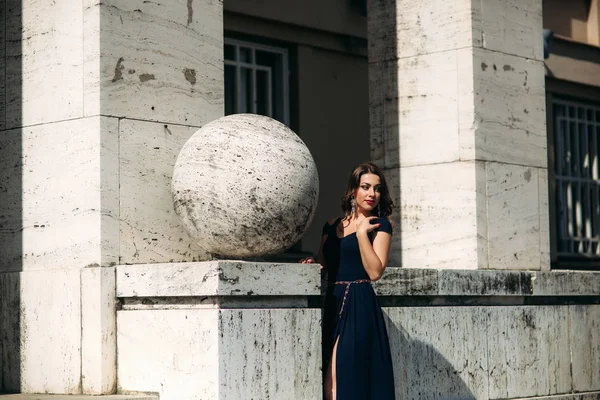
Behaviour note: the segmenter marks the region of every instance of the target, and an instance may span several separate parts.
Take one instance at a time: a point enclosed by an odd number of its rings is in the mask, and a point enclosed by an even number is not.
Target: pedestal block
[[[318,266],[301,264],[276,264],[228,261],[117,266],[117,295],[121,303],[117,316],[117,364],[119,392],[158,392],[161,399],[185,400],[192,399],[319,399],[321,394],[321,309],[309,307],[309,299],[320,295],[320,276]]]

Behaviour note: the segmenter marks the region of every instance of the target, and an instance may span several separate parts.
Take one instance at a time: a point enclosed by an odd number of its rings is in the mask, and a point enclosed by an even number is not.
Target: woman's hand
[[[374,224],[371,222],[379,218],[375,216],[365,218],[358,224],[357,229],[357,235],[363,235],[367,234],[377,228],[381,226],[381,223],[376,223]]]
[[[300,260],[300,263],[309,264],[316,263],[316,262],[312,256],[311,256],[304,258]]]

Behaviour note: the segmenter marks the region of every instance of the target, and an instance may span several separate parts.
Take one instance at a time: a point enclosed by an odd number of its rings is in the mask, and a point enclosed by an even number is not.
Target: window
[[[597,267],[600,259],[600,106],[589,103],[551,96],[552,122],[551,120],[554,152],[554,189],[555,249],[558,260],[584,261]],[[566,267],[574,266],[565,264]]]
[[[254,113],[271,117],[289,126],[289,88],[288,53],[286,49],[262,45],[226,38],[224,51],[225,67],[225,115],[240,113]]]

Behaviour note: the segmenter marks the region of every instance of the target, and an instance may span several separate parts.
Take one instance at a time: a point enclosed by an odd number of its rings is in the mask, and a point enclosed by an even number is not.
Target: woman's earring
[[[354,199],[354,197],[352,197],[350,201],[351,209],[351,215],[354,216],[356,211],[356,203]]]
[[[378,217],[382,217],[381,216],[380,204],[378,204],[377,209],[377,213]]]

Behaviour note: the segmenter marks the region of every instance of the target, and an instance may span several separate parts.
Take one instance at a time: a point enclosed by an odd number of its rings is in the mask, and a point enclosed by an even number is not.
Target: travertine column
[[[547,157],[541,0],[473,0],[416,2],[407,0],[374,0],[369,3],[369,43],[372,159],[384,167],[391,184],[397,207],[393,261],[405,267],[524,269],[546,269],[549,262],[547,191]]]
[[[121,263],[149,263],[161,261],[192,261],[197,253],[173,211],[170,190],[171,171],[181,146],[196,129],[223,114],[222,0],[156,0],[60,1],[12,0],[1,4],[2,33],[0,51],[4,61],[0,70],[0,131],[0,198],[4,209],[0,217],[0,284],[5,288],[2,308],[15,299],[20,304],[18,317],[3,315],[3,370],[5,389],[13,391],[63,393],[106,393],[116,389],[115,279],[114,265]]]

